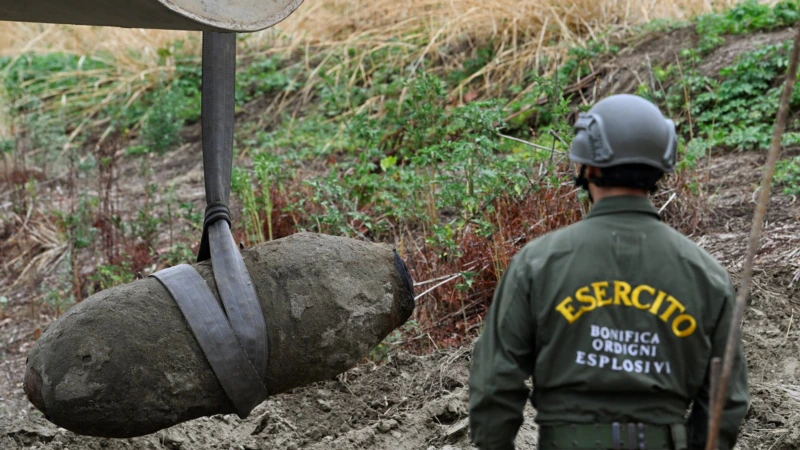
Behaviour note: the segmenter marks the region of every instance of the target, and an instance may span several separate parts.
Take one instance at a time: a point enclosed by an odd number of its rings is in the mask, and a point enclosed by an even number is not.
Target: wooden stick
[[[532,143],[528,141],[500,133],[497,133],[500,137],[518,142],[529,146],[535,148],[542,150],[559,153],[563,154],[567,154],[567,152],[544,146]]]
[[[717,385],[717,390],[706,443],[706,450],[716,450],[723,409],[725,405],[725,397],[729,384],[736,350],[740,335],[740,328],[752,279],[754,257],[758,249],[767,207],[771,194],[772,182],[778,157],[781,149],[781,143],[789,108],[789,102],[797,74],[798,57],[800,56],[800,21],[799,21],[788,68],[786,80],[781,98],[773,135],[756,211],[748,244],[748,248],[744,265],[741,286],[738,293],[724,355],[722,372]]]
[[[718,383],[720,375],[722,360],[720,357],[714,357],[711,361],[710,372],[709,379],[710,377],[709,398],[709,411],[714,411],[716,408],[717,400],[716,396],[718,388]],[[711,426],[711,415],[709,415],[709,430]]]

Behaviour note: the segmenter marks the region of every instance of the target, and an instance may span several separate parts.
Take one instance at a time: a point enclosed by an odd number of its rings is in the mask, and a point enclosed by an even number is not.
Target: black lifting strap
[[[236,35],[232,33],[203,32],[202,129],[204,172],[207,205],[198,262],[211,259],[215,280],[224,311],[205,282],[192,266],[184,264],[153,274],[172,294],[225,392],[242,418],[247,417],[254,407],[267,398],[268,394],[265,384],[268,357],[266,324],[252,281],[231,233],[231,216],[227,206],[230,192],[233,141],[236,45]]]

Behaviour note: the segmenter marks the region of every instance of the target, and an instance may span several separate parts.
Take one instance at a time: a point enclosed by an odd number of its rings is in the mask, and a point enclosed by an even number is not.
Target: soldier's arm
[[[718,442],[718,450],[732,450],[736,442],[740,427],[748,410],[749,399],[747,367],[741,339],[738,344],[729,386],[726,395]],[[709,374],[707,370],[704,383],[694,401],[694,406],[688,422],[688,430],[691,449],[704,448],[707,436],[709,415]],[[733,286],[729,285],[722,313],[711,337],[712,341],[712,356],[723,358],[731,320],[736,299]]]
[[[529,392],[524,380],[533,372],[535,357],[535,322],[530,305],[530,285],[520,258],[515,258],[502,277],[494,296],[493,303],[487,316],[483,331],[475,346],[469,382],[469,412],[472,440],[480,450],[498,450],[513,449],[515,437],[523,420],[523,412]]]

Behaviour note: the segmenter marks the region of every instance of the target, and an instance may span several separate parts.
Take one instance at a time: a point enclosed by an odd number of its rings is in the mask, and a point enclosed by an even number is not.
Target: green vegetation
[[[702,154],[706,149],[756,150],[768,148],[783,86],[782,80],[786,72],[791,41],[756,47],[737,56],[732,64],[720,68],[712,73],[701,73],[702,55],[710,51],[721,43],[725,34],[739,34],[788,26],[800,19],[800,1],[786,0],[772,7],[748,1],[722,13],[698,17],[696,27],[700,40],[697,48],[682,49],[677,63],[654,69],[654,77],[658,87],[642,84],[638,92],[661,104],[671,117],[676,118],[685,137],[690,139],[691,151],[698,151]],[[784,145],[800,144],[800,121],[794,119],[788,125],[783,138]],[[800,92],[794,90],[789,109],[796,110],[800,105]]]
[[[163,155],[168,151],[177,147],[182,141],[180,134],[184,124],[184,119],[181,115],[183,104],[187,101],[177,89],[169,89],[163,96],[155,102],[145,117],[142,126],[142,138],[143,146],[154,151],[159,155]]]
[[[585,46],[572,48],[556,63],[545,58],[525,67],[520,77],[492,90],[482,88],[481,72],[502,56],[492,41],[477,43],[467,52],[442,46],[437,57],[420,58],[408,65],[407,57],[429,44],[423,38],[416,49],[387,44],[365,52],[348,44],[337,50],[278,55],[242,54],[239,64],[235,97],[239,115],[232,186],[237,236],[249,246],[305,230],[394,243],[410,261],[417,281],[451,276],[422,309],[428,317],[403,333],[427,333],[437,327],[437,340],[471,332],[470,318],[483,311],[509,258],[526,240],[577,219],[581,198],[571,184],[572,170],[563,155],[571,138],[571,117],[586,108],[578,82],[598,70],[597,60],[619,52],[614,40],[600,34]],[[201,231],[202,205],[176,202],[170,185],[158,179],[151,166],[189,141],[184,129],[200,119],[200,59],[186,52],[184,41],[159,50],[159,67],[137,71],[123,67],[113,55],[30,54],[0,60],[4,89],[17,139],[0,141],[0,154],[9,154],[41,169],[45,177],[58,176],[69,166],[66,207],[40,212],[53,220],[69,252],[63,278],[43,297],[57,310],[96,291],[133,280],[135,273],[191,260]],[[692,20],[699,38],[696,48],[682,49],[676,61],[653,67],[652,80],[641,85],[638,92],[657,102],[679,124],[681,136],[679,173],[667,181],[676,192],[703,193],[693,170],[711,150],[758,150],[768,147],[788,56],[788,42],[746,50],[731,64],[710,73],[701,60],[728,36],[785,27],[800,18],[800,0],[784,0],[771,7],[750,0],[733,8]],[[113,199],[115,178],[122,167],[137,169],[141,191],[133,204],[120,211]],[[15,213],[23,216],[35,201],[38,180],[26,171],[20,177]],[[777,176],[787,194],[797,195],[800,183],[799,160],[784,161]],[[680,195],[665,213],[676,221],[701,207]],[[800,123],[795,115],[783,140],[787,145],[800,143]],[[88,278],[76,270],[84,260],[96,261]],[[644,30],[675,28],[675,22],[658,22]],[[799,89],[792,98],[792,110],[800,110]],[[372,357],[380,361],[386,349],[380,347]],[[484,96],[485,92],[502,92],[502,98]],[[461,58],[457,64],[444,63],[447,58]]]
[[[14,58],[0,58],[3,77],[3,87],[11,109],[8,113],[23,121],[22,126],[32,134],[32,148],[51,151],[69,143],[78,147],[97,135],[102,140],[111,135],[126,135],[142,127],[144,144],[152,146],[154,151],[163,152],[173,147],[178,141],[177,135],[185,119],[196,119],[200,114],[193,108],[199,105],[199,95],[196,91],[199,81],[187,84],[180,69],[176,70],[179,81],[172,88],[163,73],[127,73],[115,64],[113,55],[98,55],[90,57],[59,53],[40,54],[30,53]],[[170,51],[165,49],[160,52],[166,66]],[[177,60],[177,64],[189,64],[188,60]],[[175,43],[175,49],[181,49],[180,43]],[[175,63],[169,55],[171,65]]]
[[[800,3],[796,0],[782,0],[773,6],[753,0],[746,0],[725,11],[700,16],[696,21],[696,26],[700,39],[698,50],[704,53],[712,50],[724,42],[724,35],[737,35],[761,31],[766,31],[790,26],[796,23],[800,17]]]
[[[683,131],[698,140],[696,144],[708,147],[748,150],[768,148],[783,86],[779,82],[786,70],[791,41],[763,47],[739,55],[734,64],[720,69],[717,77],[702,76],[695,66],[700,60],[693,50],[684,51],[681,56],[687,65],[682,68],[674,66],[656,71],[657,81],[669,87],[662,91],[650,92],[651,98],[661,103],[678,118]],[[790,123],[784,136],[784,145],[800,144],[800,124],[796,122]],[[795,109],[800,107],[800,92],[794,91],[789,108]]]
[[[800,157],[796,156],[792,158],[778,161],[776,169],[775,180],[782,188],[782,192],[787,195],[797,196],[800,195]]]
[[[274,189],[288,196],[287,210],[295,213],[298,229],[354,236],[380,237],[398,226],[416,228],[420,226],[434,230],[434,240],[445,248],[452,248],[454,235],[440,230],[459,230],[478,219],[481,209],[489,207],[492,199],[505,192],[523,193],[532,164],[546,160],[550,153],[502,142],[497,132],[503,123],[499,101],[475,102],[447,109],[444,83],[434,76],[423,74],[408,83],[408,94],[397,113],[372,119],[362,113],[340,123],[343,130],[338,138],[324,151],[287,152],[275,157],[275,142],[283,142],[282,130],[261,139],[266,144],[249,150],[254,156],[253,176],[242,170],[235,172],[234,191],[243,202],[249,234],[263,222],[272,223],[268,216],[273,205],[268,197]],[[340,161],[328,165],[325,173],[295,180],[293,175],[315,158],[323,155],[336,155]],[[311,142],[323,142],[326,135],[332,131],[330,127],[313,127],[305,137]],[[299,180],[302,187],[287,195],[285,185]],[[251,217],[257,209],[260,215]]]

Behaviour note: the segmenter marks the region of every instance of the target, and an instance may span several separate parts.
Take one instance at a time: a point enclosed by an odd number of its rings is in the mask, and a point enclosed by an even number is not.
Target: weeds
[[[796,196],[800,195],[800,157],[796,156],[790,159],[778,161],[775,176],[776,183],[783,187],[782,192],[787,195]]]
[[[277,133],[259,135],[249,150],[253,160],[253,171],[238,168],[234,173],[233,193],[243,209],[242,221],[248,239],[267,239],[272,228],[286,229],[280,218],[292,217],[291,232],[302,230],[344,235],[369,240],[402,242],[408,258],[419,260],[412,270],[417,278],[456,272],[459,280],[430,291],[437,299],[425,301],[418,318],[421,330],[441,336],[428,328],[437,326],[450,331],[456,322],[465,332],[464,317],[470,318],[492,299],[486,287],[495,282],[513,252],[530,237],[552,228],[536,224],[532,217],[516,222],[524,231],[510,224],[514,208],[525,203],[533,192],[540,192],[540,202],[554,201],[553,209],[575,220],[580,210],[568,205],[578,197],[562,186],[569,173],[560,153],[563,143],[553,136],[567,128],[564,119],[551,109],[541,108],[553,118],[547,128],[549,152],[503,139],[499,134],[506,127],[501,101],[476,101],[450,107],[444,80],[424,72],[404,83],[406,95],[393,112],[374,118],[365,113],[328,122],[331,126],[294,128],[290,151],[274,155]],[[307,146],[323,141],[315,136],[336,129],[342,130],[336,139],[328,139],[325,153]],[[320,158],[325,162],[317,174],[305,174],[301,167]],[[566,109],[563,99],[554,94],[550,107]],[[555,201],[556,191],[572,200]],[[564,217],[559,215],[550,225],[555,227]],[[374,356],[380,360],[381,348]]]
[[[92,284],[89,293],[90,295],[96,292],[102,291],[118,285],[132,282],[134,278],[129,261],[123,261],[114,265],[102,265],[98,266],[93,274],[88,277]]]
[[[461,227],[493,196],[510,184],[517,186],[526,183],[527,163],[511,159],[499,152],[501,143],[497,133],[503,122],[498,102],[475,102],[449,109],[445,109],[446,95],[442,81],[431,75],[423,75],[408,84],[409,93],[399,115],[376,120],[360,115],[349,121],[339,151],[357,150],[357,156],[330,165],[327,174],[306,179],[302,182],[309,194],[288,204],[289,210],[308,212],[308,219],[298,225],[305,229],[374,238],[397,226],[444,227],[443,220],[451,227]],[[261,171],[263,158],[261,153],[256,159],[256,172]],[[269,177],[260,176],[261,192],[267,192],[263,180]],[[271,167],[277,168],[279,163],[275,160]],[[255,202],[244,198],[244,204]]]
[[[643,86],[640,92],[660,104],[676,118],[684,136],[692,138],[688,145],[691,154],[702,149],[718,148],[752,150],[769,148],[782,85],[781,80],[785,75],[791,41],[763,46],[739,55],[732,64],[712,74],[702,74],[698,68],[703,55],[722,42],[724,34],[738,34],[787,26],[800,19],[800,1],[786,0],[772,7],[752,1],[746,1],[727,11],[699,17],[696,27],[700,40],[697,48],[682,49],[676,64],[654,69],[655,81],[665,88],[654,91]],[[800,123],[793,119],[788,125],[783,138],[785,146],[800,143]],[[790,109],[800,108],[800,93],[795,92],[790,102]]]
[[[266,51],[255,42],[264,35],[242,40],[235,101],[244,120],[237,130],[237,161],[232,186],[237,235],[250,245],[306,230],[396,244],[423,289],[414,321],[386,342],[404,342],[421,350],[429,342],[448,345],[461,342],[477,332],[497,282],[512,255],[530,239],[580,219],[584,200],[571,183],[572,169],[563,155],[571,138],[571,120],[578,111],[587,107],[580,82],[597,73],[596,58],[619,51],[611,42],[626,27],[652,19],[608,5],[533,5],[529,2],[426,2],[425,12],[399,24],[390,18],[395,4],[381,0],[359,6],[332,0],[337,7],[313,10],[346,15],[349,20],[322,24],[318,15],[290,17],[285,26],[303,22],[307,35],[301,38],[288,32],[270,41],[275,51]],[[20,134],[3,149],[48,170],[60,163],[70,163],[71,211],[54,216],[69,247],[68,282],[52,284],[46,302],[77,301],[89,293],[132,281],[137,272],[191,260],[200,232],[203,211],[191,202],[176,203],[152,173],[150,162],[180,147],[182,129],[200,118],[200,80],[196,42],[187,39],[153,46],[146,66],[129,66],[123,52],[82,56],[68,52],[30,53],[2,61],[7,70],[4,84]],[[680,66],[653,69],[664,90],[644,92],[679,118],[684,136],[679,170],[656,201],[665,206],[664,216],[683,231],[695,229],[702,218],[701,187],[692,171],[713,147],[760,148],[774,112],[776,82],[785,64],[785,47],[758,48],[712,78],[698,72],[699,59],[726,35],[780,27],[796,19],[797,1],[783,1],[773,8],[750,2],[696,21],[702,44],[681,54]],[[138,163],[143,187],[135,205],[122,210],[113,202],[114,180],[119,163]],[[658,9],[706,10],[690,1],[645,6],[643,15],[664,16]],[[29,203],[39,187],[26,171],[20,186]],[[786,186],[794,185],[795,167],[787,164],[778,175]],[[78,273],[88,260],[94,265],[84,284]],[[86,190],[87,180],[100,175],[97,193]],[[372,353],[375,360],[385,358],[385,345]],[[800,130],[789,127],[788,143]],[[355,33],[352,25],[373,27]],[[597,23],[618,23],[618,29]]]
[[[783,0],[778,2],[773,6],[753,0],[746,0],[725,11],[699,16],[696,21],[698,33],[701,37],[698,48],[701,53],[706,53],[712,50],[724,42],[723,36],[727,34],[743,34],[758,31],[765,31],[794,25],[800,18],[800,1],[794,0]]]
[[[54,313],[56,317],[60,316],[62,313],[77,301],[73,287],[71,274],[74,270],[72,263],[69,262],[64,265],[64,273],[60,274],[56,282],[49,286],[41,288],[41,296],[39,302],[41,307],[50,308]]]
[[[174,149],[183,142],[179,132],[183,129],[184,121],[181,115],[182,102],[186,100],[178,89],[168,89],[165,93],[151,108],[145,117],[141,131],[143,145],[158,155],[163,156],[166,152]]]

